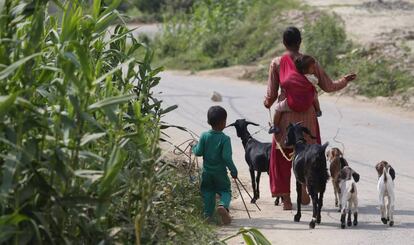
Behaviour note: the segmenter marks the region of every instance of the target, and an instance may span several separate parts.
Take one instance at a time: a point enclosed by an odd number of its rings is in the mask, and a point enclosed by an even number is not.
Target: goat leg
[[[319,224],[321,223],[321,211],[323,206],[323,202],[324,192],[322,192],[319,194],[318,205],[317,216],[316,223]]]
[[[256,203],[256,199],[255,197],[256,191],[255,176],[254,169],[252,168],[251,167],[249,171],[250,171],[251,180],[253,192],[253,198],[251,199],[251,203]]]
[[[348,210],[348,214],[347,223],[348,226],[352,226],[351,215],[351,208],[350,210],[351,205],[349,203],[348,208],[349,206]]]
[[[280,202],[280,197],[276,197],[275,202],[274,201],[275,206],[278,206]]]
[[[260,190],[259,188],[261,173],[259,170],[256,177],[256,190],[254,194],[254,197],[256,200],[260,198],[260,193],[259,189]]]
[[[358,201],[356,197],[353,203],[354,210],[353,211],[354,215],[354,219],[353,224],[355,226],[357,226],[358,222]]]
[[[300,182],[296,181],[296,185],[297,199],[297,212],[295,216],[294,215],[294,220],[295,222],[299,222],[301,217],[301,202],[302,190],[302,186]]]
[[[315,194],[314,188],[312,186],[308,186],[308,189],[311,196],[313,209],[312,219],[309,224],[309,226],[311,229],[315,228],[316,223],[317,219],[318,209],[318,197],[316,192]]]

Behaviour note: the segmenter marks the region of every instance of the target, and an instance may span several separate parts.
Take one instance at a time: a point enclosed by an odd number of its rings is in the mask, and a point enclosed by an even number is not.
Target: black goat
[[[271,143],[263,143],[258,141],[251,136],[247,128],[249,124],[256,126],[260,126],[258,124],[247,121],[244,119],[239,119],[226,127],[234,126],[236,129],[237,135],[242,141],[243,146],[245,150],[245,159],[249,167],[253,191],[254,193],[251,203],[255,203],[260,196],[259,191],[259,186],[261,174],[263,172],[269,173],[269,167],[271,148]],[[276,198],[275,205],[279,205],[279,198]],[[255,179],[255,171],[257,171],[257,176]]]
[[[294,218],[294,222],[299,222],[301,217],[301,202],[302,184],[306,184],[308,190],[312,200],[313,210],[313,214],[312,219],[309,225],[311,229],[314,228],[316,223],[320,224],[321,220],[321,209],[323,205],[323,197],[329,177],[326,160],[325,151],[328,145],[328,142],[323,145],[317,144],[307,144],[303,134],[304,133],[308,134],[310,137],[315,138],[310,132],[308,128],[301,126],[301,123],[297,123],[288,125],[287,134],[285,142],[285,146],[294,146],[294,152],[293,168],[296,179],[297,203],[297,212]]]

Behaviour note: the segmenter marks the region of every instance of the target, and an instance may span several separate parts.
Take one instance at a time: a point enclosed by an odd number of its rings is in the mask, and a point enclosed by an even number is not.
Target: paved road
[[[414,118],[412,114],[401,113],[394,109],[381,108],[367,103],[355,102],[347,98],[331,96],[321,96],[320,100],[324,116],[320,120],[323,141],[329,141],[331,146],[341,146],[333,141],[339,127],[340,129],[337,139],[345,144],[345,156],[353,168],[361,174],[361,180],[358,184],[360,225],[344,230],[339,229],[339,214],[334,207],[333,189],[330,181],[327,187],[322,215],[322,224],[311,230],[307,227],[311,217],[310,206],[305,207],[302,216],[302,222],[293,223],[293,212],[283,211],[280,206],[275,207],[269,191],[268,175],[262,175],[261,198],[258,203],[264,211],[258,212],[253,205],[248,204],[253,219],[249,220],[243,208],[240,197],[233,201],[231,213],[234,217],[233,226],[218,229],[221,237],[235,233],[241,226],[258,227],[274,244],[325,244],[414,244],[414,139]],[[206,113],[210,105],[221,104],[228,112],[228,123],[240,118],[245,118],[251,121],[266,125],[268,120],[268,115],[262,104],[265,86],[226,78],[189,75],[176,72],[164,72],[158,89],[164,93],[158,95],[169,105],[177,104],[180,108],[164,117],[165,121],[187,127],[199,133],[209,128],[206,122]],[[376,188],[377,178],[374,165],[381,160],[388,160],[397,172],[395,185],[396,193],[395,227],[390,228],[380,222]],[[250,183],[248,171],[241,142],[237,137],[234,129],[230,128],[224,131],[231,137],[234,154],[233,156],[244,184]],[[169,130],[168,132],[176,143],[181,142],[189,136],[179,131]],[[212,102],[209,97],[214,90],[224,95],[223,102],[217,103]],[[270,141],[270,136],[263,132],[256,135],[259,140]],[[240,244],[241,239],[233,239],[230,244]],[[254,132],[259,128],[251,126],[249,131]],[[296,194],[292,193],[292,199],[296,199]]]

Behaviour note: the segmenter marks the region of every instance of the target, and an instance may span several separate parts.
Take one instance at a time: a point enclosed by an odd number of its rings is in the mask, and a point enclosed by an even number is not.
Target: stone
[[[220,102],[222,101],[222,97],[221,94],[215,91],[214,91],[211,96],[211,100],[215,102]]]

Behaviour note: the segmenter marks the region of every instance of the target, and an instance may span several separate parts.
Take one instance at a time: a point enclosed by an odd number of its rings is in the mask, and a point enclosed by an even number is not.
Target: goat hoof
[[[319,215],[316,220],[316,223],[319,224],[321,223],[321,217]]]
[[[316,228],[315,227],[315,223],[316,222],[312,221],[309,223],[309,227],[312,229]]]
[[[256,199],[254,197],[252,200],[251,198],[251,203],[254,204],[256,203]]]
[[[356,220],[354,220],[353,223],[354,226],[357,226],[358,225],[358,221]]]
[[[339,203],[338,205],[338,201],[335,201],[335,207],[338,207]]]
[[[341,223],[341,229],[345,229],[346,226],[345,223]]]
[[[390,219],[391,218],[387,217],[387,221],[390,221]]]
[[[294,216],[294,220],[295,222],[299,222],[301,217],[302,216],[297,214]]]
[[[279,198],[276,198],[275,203],[274,201],[275,206],[278,206],[279,204]]]
[[[348,226],[352,226],[352,222],[350,221],[348,221],[347,224]]]
[[[387,219],[385,218],[381,218],[381,220],[383,224],[387,224]]]
[[[394,221],[390,221],[389,225],[391,228],[394,224]]]

